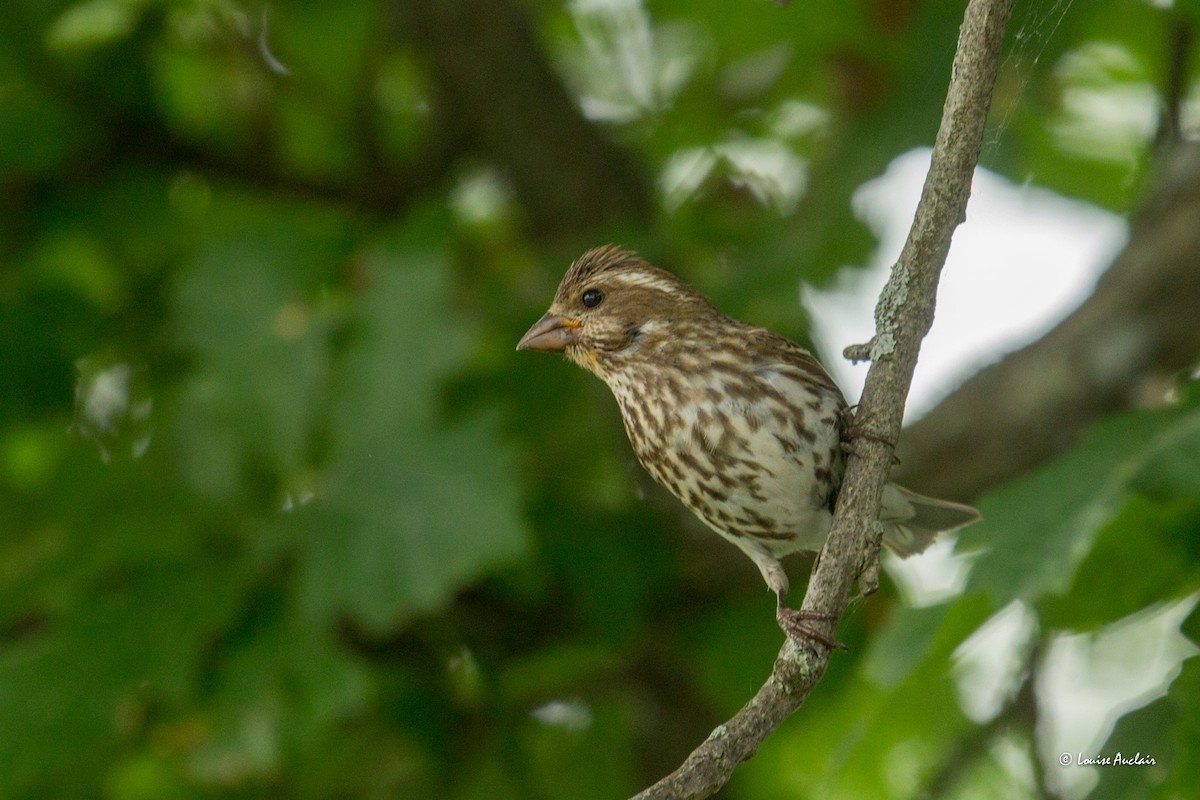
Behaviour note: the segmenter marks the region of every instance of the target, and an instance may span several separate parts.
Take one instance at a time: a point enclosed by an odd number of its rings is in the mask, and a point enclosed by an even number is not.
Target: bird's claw
[[[785,607],[778,607],[777,612],[777,621],[780,627],[790,639],[798,643],[802,643],[806,640],[812,641],[822,645],[831,650],[847,650],[846,646],[810,626],[805,622],[816,620],[827,621],[833,619],[833,615],[810,611],[789,609]]]
[[[856,440],[866,439],[884,444],[891,448],[895,448],[895,442],[880,434],[866,428],[851,427],[843,430],[842,435],[841,448],[845,453],[859,455],[856,446]],[[892,464],[899,464],[899,460],[893,452],[892,459]]]
[[[855,411],[857,405],[842,408],[839,418],[841,430],[841,446],[844,452],[855,453],[854,442],[859,439],[866,439],[884,444],[891,448],[895,449],[895,442],[889,438],[869,428],[855,425]]]

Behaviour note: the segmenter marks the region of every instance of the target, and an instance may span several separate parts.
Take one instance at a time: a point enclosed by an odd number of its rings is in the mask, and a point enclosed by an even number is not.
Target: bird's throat
[[[576,364],[603,379],[604,375],[599,365],[594,349],[576,345],[568,348],[567,353],[568,358]]]

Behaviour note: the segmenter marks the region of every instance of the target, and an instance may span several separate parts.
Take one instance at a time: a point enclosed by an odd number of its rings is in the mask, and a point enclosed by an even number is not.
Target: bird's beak
[[[518,342],[517,350],[530,350],[550,352],[563,352],[568,345],[577,341],[578,337],[577,332],[582,323],[578,320],[569,319],[548,312],[532,326]]]

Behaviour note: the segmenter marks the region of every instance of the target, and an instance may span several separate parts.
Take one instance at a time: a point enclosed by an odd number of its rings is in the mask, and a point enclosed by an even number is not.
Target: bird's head
[[[633,357],[658,351],[665,345],[678,341],[691,323],[702,321],[718,313],[704,297],[670,273],[652,266],[633,253],[609,246],[589,250],[572,264],[560,284],[548,312],[531,327],[519,341],[516,348],[560,353],[604,379]]]

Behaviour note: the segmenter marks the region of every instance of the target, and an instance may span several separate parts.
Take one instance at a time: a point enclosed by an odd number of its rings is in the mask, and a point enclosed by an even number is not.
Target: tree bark
[[[426,56],[441,113],[446,118],[443,134],[461,138],[464,147],[492,161],[510,180],[536,234],[547,236],[574,234],[593,228],[603,220],[625,219],[645,223],[652,211],[652,194],[632,156],[603,136],[600,127],[586,120],[548,64],[523,11],[510,0],[410,0],[396,4],[398,34],[409,40]]]

